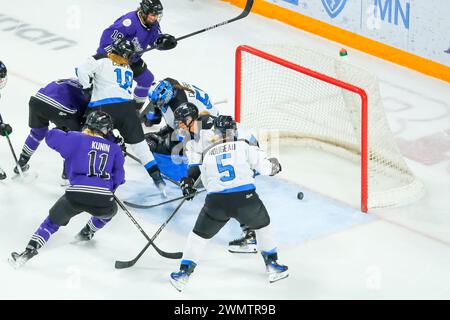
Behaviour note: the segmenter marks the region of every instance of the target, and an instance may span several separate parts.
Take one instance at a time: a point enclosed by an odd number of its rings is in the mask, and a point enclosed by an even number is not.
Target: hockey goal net
[[[396,144],[385,115],[376,77],[368,72],[346,62],[340,57],[334,58],[295,46],[271,45],[262,47],[239,46],[236,51],[235,118],[243,126],[257,130],[264,130],[283,141],[314,148],[356,161],[360,167],[360,180],[361,210],[366,213],[369,208],[393,207],[407,204],[421,197],[424,191],[423,185],[409,169]]]

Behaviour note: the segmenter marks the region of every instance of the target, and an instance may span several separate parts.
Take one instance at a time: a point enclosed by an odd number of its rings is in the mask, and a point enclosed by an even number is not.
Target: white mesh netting
[[[321,149],[355,161],[360,161],[361,131],[361,99],[359,95],[334,85],[280,65],[243,50],[240,65],[242,70],[240,83],[241,97],[240,112],[241,124],[252,129],[275,130],[282,141]],[[333,58],[296,46],[278,45],[256,46],[257,49],[301,66],[364,89],[368,97],[368,177],[367,181],[368,189],[367,208],[391,207],[407,204],[421,197],[424,192],[424,187],[407,166],[396,144],[385,115],[376,77],[368,72],[343,61],[341,57]]]

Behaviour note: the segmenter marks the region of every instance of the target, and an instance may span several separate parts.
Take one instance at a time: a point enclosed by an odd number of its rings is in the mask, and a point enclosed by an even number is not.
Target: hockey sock
[[[50,216],[48,216],[41,224],[37,230],[32,236],[30,242],[28,243],[27,248],[32,247],[30,248],[38,249],[45,245],[45,244],[49,239],[53,233],[57,232],[60,226],[52,222]]]
[[[111,221],[111,218],[99,218],[94,216],[92,217],[91,217],[87,224],[91,230],[91,231],[95,233],[96,232],[102,228],[110,221]]]
[[[141,74],[133,79],[137,82],[137,86],[134,90],[134,100],[139,103],[143,103],[146,101],[148,94],[150,88],[154,80],[154,75],[147,69]]]
[[[197,263],[199,260],[207,245],[210,239],[206,239],[199,236],[192,231],[191,231],[188,237],[187,242],[183,251],[183,260],[186,260],[191,261]]]
[[[276,245],[274,237],[273,230],[272,226],[269,224],[267,226],[257,230],[255,230],[256,234],[257,244],[259,250],[265,252],[276,252]]]
[[[35,128],[31,129],[30,133],[26,140],[21,153],[21,157],[23,155],[28,158],[32,156],[39,146],[41,142],[45,137],[48,131],[48,127],[44,127],[46,128]]]
[[[152,167],[157,165],[157,164],[153,155],[149,149],[149,148],[145,140],[144,141],[134,144],[130,145],[134,153],[139,159],[146,169],[150,169]]]

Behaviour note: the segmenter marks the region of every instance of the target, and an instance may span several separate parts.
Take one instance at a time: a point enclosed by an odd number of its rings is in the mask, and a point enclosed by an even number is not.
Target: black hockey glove
[[[181,179],[180,184],[181,190],[182,188],[183,196],[187,198],[185,199],[189,201],[193,199],[197,191],[193,186],[194,186],[194,182],[193,178],[189,177],[185,177]]]
[[[148,113],[143,116],[143,119],[142,119],[145,125],[145,126],[150,127],[161,122],[162,117],[162,113],[160,109],[158,107],[154,107],[154,109],[150,110]]]
[[[156,48],[159,50],[169,50],[175,48],[177,44],[177,41],[174,36],[167,34],[162,34],[155,42]]]
[[[282,171],[281,165],[278,160],[277,158],[269,158],[268,160],[271,162],[272,166],[272,170],[270,176],[273,176]]]
[[[147,143],[149,147],[152,152],[156,152],[157,149],[160,144],[161,146],[164,142],[164,138],[159,135],[157,133],[152,132],[150,133],[145,134],[145,138]]]
[[[4,136],[9,135],[11,134],[13,130],[12,131],[12,127],[8,124],[2,123],[0,125],[0,135]]]
[[[125,146],[124,138],[120,136],[115,136],[115,134],[111,132],[106,138],[107,140],[116,144],[120,147],[126,157],[126,144]]]

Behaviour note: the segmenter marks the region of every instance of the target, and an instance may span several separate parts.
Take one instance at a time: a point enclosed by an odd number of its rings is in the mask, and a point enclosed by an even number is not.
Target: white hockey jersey
[[[181,103],[188,102],[193,103],[198,109],[200,115],[208,114],[212,116],[216,116],[220,115],[219,111],[212,103],[208,94],[201,89],[193,85],[182,81],[178,81],[181,85],[192,90],[193,92],[187,90],[183,90],[187,99],[175,97],[170,103],[166,105],[161,107],[162,114],[167,125],[174,129],[176,128],[175,123],[174,115],[174,111]]]
[[[131,90],[133,79],[133,72],[128,65],[120,65],[115,63],[105,55],[96,55],[90,57],[81,65],[76,69],[76,74],[84,89],[86,89],[93,85],[93,90],[91,100],[88,106],[93,107],[106,104],[123,102],[133,100],[133,95]]]
[[[187,142],[186,149],[186,154],[188,158],[188,162],[190,166],[199,165],[203,184],[207,190],[208,194],[215,193],[225,193],[236,192],[255,189],[254,182],[255,171],[260,174],[269,176],[272,172],[272,164],[267,158],[267,154],[257,146],[256,139],[251,133],[245,130],[238,130],[238,136],[235,141],[227,142],[214,142],[215,135],[213,129],[199,131],[199,140],[191,140]]]

